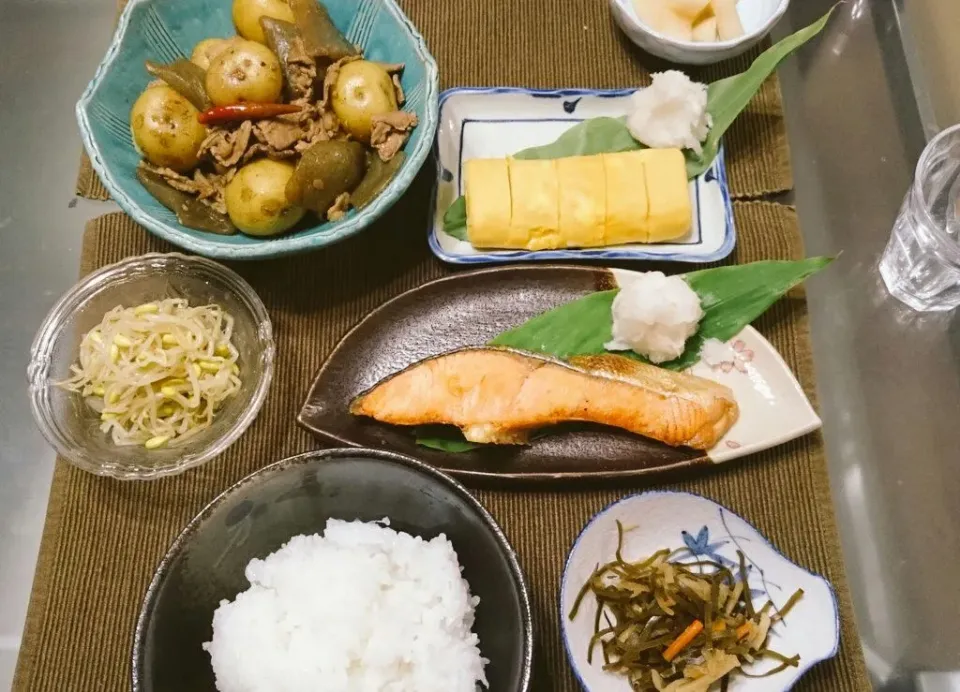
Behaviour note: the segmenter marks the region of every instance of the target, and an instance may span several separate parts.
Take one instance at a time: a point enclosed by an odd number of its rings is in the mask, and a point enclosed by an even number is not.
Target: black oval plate
[[[712,463],[704,451],[683,447],[677,448],[612,428],[582,425],[561,426],[526,446],[489,445],[468,452],[451,453],[418,446],[411,429],[384,424],[348,413],[350,400],[384,378],[422,359],[466,346],[481,346],[500,334],[545,311],[595,291],[611,289],[617,284],[608,269],[585,267],[531,266],[484,269],[433,281],[389,300],[364,319],[341,340],[319,371],[298,417],[299,424],[313,433],[349,445],[389,449],[417,457],[449,473],[467,479],[557,480],[579,478],[610,478],[641,475],[701,463]]]

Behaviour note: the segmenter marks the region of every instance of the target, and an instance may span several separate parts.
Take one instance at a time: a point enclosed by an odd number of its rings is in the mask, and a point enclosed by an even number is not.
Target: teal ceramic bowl
[[[154,199],[140,184],[135,175],[140,156],[133,145],[128,116],[134,102],[151,78],[143,65],[146,60],[169,62],[189,55],[194,45],[203,38],[236,35],[231,16],[231,0],[131,0],[124,12],[110,48],[76,107],[83,142],[95,169],[113,198],[131,217],[157,235],[182,248],[209,257],[231,260],[273,258],[317,249],[356,234],[380,217],[407,190],[431,149],[437,126],[438,102],[438,69],[422,37],[393,0],[324,0],[332,19],[352,43],[361,47],[369,60],[406,64],[401,82],[407,98],[404,109],[417,113],[419,121],[404,149],[408,157],[396,177],[374,202],[358,213],[355,209],[341,221],[316,225],[274,238],[255,238],[243,235],[219,236],[190,229],[178,223],[174,214]]]

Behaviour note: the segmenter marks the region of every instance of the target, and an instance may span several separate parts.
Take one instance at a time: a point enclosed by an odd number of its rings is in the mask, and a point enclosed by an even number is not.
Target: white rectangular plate
[[[462,165],[468,159],[506,157],[522,149],[551,143],[572,126],[586,119],[601,116],[619,117],[626,113],[626,100],[634,90],[567,90],[545,91],[517,88],[496,87],[492,88],[453,88],[441,93],[437,149],[437,178],[429,240],[432,251],[442,260],[459,265],[542,260],[650,260],[688,262],[714,262],[729,255],[735,244],[735,230],[722,148],[710,169],[689,184],[694,220],[690,232],[683,238],[668,243],[620,245],[603,248],[546,250],[542,251],[480,250],[447,234],[443,229],[443,217],[450,204],[463,193]]]

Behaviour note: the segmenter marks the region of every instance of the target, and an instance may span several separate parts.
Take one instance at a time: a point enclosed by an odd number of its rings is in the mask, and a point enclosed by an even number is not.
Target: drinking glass
[[[904,200],[879,266],[879,271],[890,294],[917,311],[940,311],[952,309],[960,305],[960,124],[943,131],[928,143],[917,165],[913,183]]]

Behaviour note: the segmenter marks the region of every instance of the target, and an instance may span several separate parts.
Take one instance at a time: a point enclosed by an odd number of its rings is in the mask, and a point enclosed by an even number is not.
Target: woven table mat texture
[[[276,375],[264,408],[251,428],[220,458],[179,476],[151,482],[122,482],[91,476],[61,461],[57,462],[14,690],[118,692],[129,688],[132,633],[142,597],[158,562],[178,532],[208,502],[239,479],[275,460],[321,446],[295,424],[295,416],[317,369],[347,330],[391,296],[453,271],[429,256],[421,223],[411,222],[429,195],[429,180],[421,176],[407,197],[377,225],[361,235],[321,252],[280,261],[231,265],[253,284],[269,309],[278,341]],[[547,692],[575,692],[578,688],[567,663],[560,638],[558,594],[563,561],[578,532],[594,513],[619,498],[650,487],[687,490],[714,499],[750,521],[790,558],[831,580],[839,598],[842,632],[840,655],[808,672],[795,689],[849,692],[869,689],[844,574],[821,436],[814,434],[742,460],[704,471],[577,490],[545,486],[540,490],[479,490],[477,495],[501,523],[518,553],[531,590],[537,638],[535,689]],[[734,207],[740,239],[730,262],[800,258],[804,253],[794,210],[768,202],[737,202]],[[804,292],[796,289],[754,324],[773,343],[813,401],[814,384]],[[124,214],[111,213],[88,224],[82,251],[82,274],[135,254],[175,249],[150,235]]]
[[[425,38],[439,66],[441,89],[459,86],[511,86],[535,88],[585,88],[606,89],[633,87],[649,84],[649,73],[674,67],[648,55],[632,44],[615,24],[605,0],[457,0],[399,0],[402,7]],[[776,75],[770,78],[725,136],[729,183],[734,198],[755,198],[791,189],[793,185],[779,83]],[[706,68],[683,68],[695,79],[709,82],[745,70],[760,51],[770,44],[765,41],[761,46],[724,63]],[[109,200],[108,193],[84,153],[77,181],[77,195],[93,199]]]

